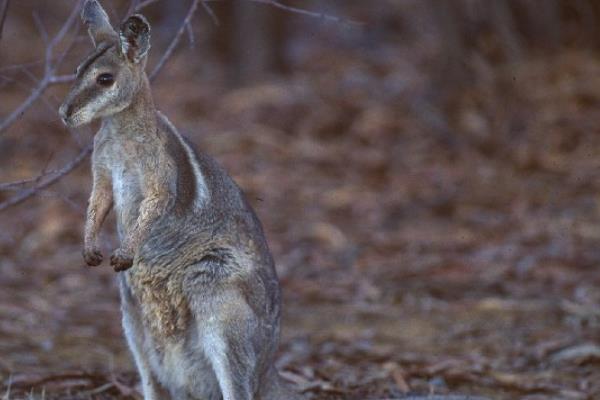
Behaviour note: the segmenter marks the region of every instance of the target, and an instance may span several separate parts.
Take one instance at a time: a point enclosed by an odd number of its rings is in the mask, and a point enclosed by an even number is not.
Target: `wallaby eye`
[[[97,83],[102,86],[109,86],[113,84],[114,82],[114,78],[112,74],[108,73],[103,73],[98,76],[96,80]]]

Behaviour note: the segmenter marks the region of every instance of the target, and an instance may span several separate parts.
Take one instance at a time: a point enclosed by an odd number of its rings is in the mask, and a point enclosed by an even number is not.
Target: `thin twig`
[[[138,11],[158,1],[159,0],[144,0],[146,1],[142,1],[136,6],[135,10]]]
[[[13,124],[18,118],[24,114],[44,92],[50,84],[57,82],[53,74],[58,65],[62,59],[58,62],[53,64],[53,50],[64,37],[76,20],[79,13],[79,6],[81,2],[79,2],[77,7],[75,7],[64,24],[54,37],[49,41],[46,47],[44,61],[44,75],[32,92],[17,108],[0,122],[0,134]]]
[[[49,84],[58,84],[67,83],[71,82],[75,80],[75,74],[71,74],[67,75],[62,75],[52,76],[49,80]]]
[[[109,382],[96,388],[91,390],[86,391],[81,393],[80,396],[85,397],[90,397],[104,392],[110,389],[115,386],[113,382]]]
[[[44,64],[45,60],[37,60],[39,61],[34,61],[26,63],[7,65],[0,68],[0,72],[4,72],[18,70],[22,70],[27,68],[36,67]],[[89,40],[88,36],[79,35],[74,37],[72,42],[66,50],[62,54],[58,56],[54,56],[52,60],[57,65],[59,60],[64,57],[65,54],[68,53],[69,48],[73,47],[74,44],[82,40]]]
[[[219,20],[214,11],[210,6],[206,0],[203,0],[202,3],[201,2],[203,8],[210,17],[215,25],[218,26],[220,25]]]
[[[194,48],[195,46],[195,36],[193,30],[193,28],[191,24],[187,24],[186,26],[186,30],[188,37],[189,44],[190,48]]]
[[[357,21],[324,13],[305,9],[287,5],[275,0],[245,0],[259,3],[266,4],[289,12],[329,21],[338,23],[358,25],[364,25],[364,23]],[[215,22],[216,16],[211,8],[207,4],[211,2],[220,2],[224,0],[202,0],[202,5]],[[144,0],[137,6],[136,10],[139,10],[160,0]]]
[[[44,198],[53,198],[61,200],[72,209],[78,213],[84,215],[86,211],[85,208],[67,196],[59,192],[54,191],[50,190],[40,190],[35,193],[36,196]]]
[[[0,9],[0,38],[1,40],[2,36],[4,24],[6,20],[10,0],[4,0]]]
[[[9,127],[30,108],[51,84],[67,83],[74,80],[74,75],[62,75],[56,76],[50,75],[52,76],[44,76],[42,80],[38,82],[38,85],[34,88],[29,96],[11,113],[0,122],[0,134]]]
[[[45,45],[48,45],[49,39],[49,37],[48,32],[43,23],[39,15],[35,10],[32,14],[33,19],[36,27],[39,32],[42,39]]]
[[[29,69],[25,68],[24,68],[20,71],[24,74],[29,78],[32,82],[37,84],[38,80],[38,79]],[[12,81],[19,86],[27,86],[28,89],[30,89],[30,87],[19,81],[21,80],[15,79]]]
[[[166,62],[171,56],[174,50],[180,41],[183,34],[185,33],[187,24],[189,24],[196,10],[200,0],[193,0],[193,1],[184,19],[175,35],[166,50],[157,64],[149,76],[150,80],[154,80]]]
[[[286,5],[279,2],[275,0],[247,0],[257,3],[267,4],[272,6],[286,11],[324,20],[340,23],[359,25],[363,25],[363,23],[356,21],[335,16],[319,12],[312,11],[296,7]]]
[[[19,189],[23,186],[32,183],[38,182],[44,175],[43,174],[36,177],[11,182],[1,183],[0,184],[0,191],[6,191]]]
[[[54,66],[51,61],[53,54],[54,48],[62,41],[64,37],[71,28],[77,19],[79,15],[79,10],[81,6],[82,1],[79,1],[77,5],[73,10],[66,21],[56,35],[52,39],[47,47],[46,52],[45,60],[46,70],[49,74],[53,74],[54,70],[62,60],[61,58]],[[64,53],[63,56],[64,59]]]
[[[0,68],[0,72],[3,72],[15,70],[21,70],[25,68],[34,67],[44,64],[42,60],[32,62],[19,64],[9,65]]]
[[[40,81],[38,85],[27,98],[27,99],[20,104],[17,108],[0,122],[0,134],[4,131],[10,126],[21,116],[27,111],[45,90],[48,86],[48,77],[46,77]]]
[[[54,154],[53,152],[48,158],[41,172],[37,177],[26,179],[5,183],[0,184],[0,191],[14,190],[28,184],[40,182],[39,181],[43,178],[51,174],[57,173],[55,172],[57,171],[47,172],[48,165],[51,161]]]
[[[131,0],[130,5],[127,11],[126,16],[127,17],[132,14],[136,11],[139,3],[139,0]]]
[[[83,37],[79,35],[81,28],[81,24],[76,24],[76,29],[73,35],[72,39],[66,48],[56,59],[54,63],[55,66],[54,71],[59,66],[60,66],[66,57],[71,51],[80,39],[87,39],[88,37],[87,35],[83,36]]]
[[[19,204],[25,200],[48,187],[56,182],[73,170],[91,154],[93,146],[89,145],[81,151],[75,158],[67,163],[61,168],[52,174],[50,178],[45,179],[38,184],[21,192],[17,195],[8,199],[0,204],[0,212],[8,208]]]

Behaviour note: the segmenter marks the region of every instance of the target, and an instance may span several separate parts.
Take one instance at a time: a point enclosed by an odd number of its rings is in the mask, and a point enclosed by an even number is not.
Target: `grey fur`
[[[67,125],[77,126],[102,117],[102,125],[95,138],[92,161],[93,187],[86,219],[84,257],[88,265],[99,265],[103,258],[97,244],[98,233],[108,212],[114,205],[121,245],[110,258],[116,271],[124,271],[118,277],[122,303],[123,327],[141,377],[145,399],[251,400],[283,400],[300,398],[283,384],[273,365],[274,354],[278,345],[280,316],[280,289],[273,263],[260,223],[238,187],[220,166],[208,156],[194,151],[164,116],[155,110],[144,66],[149,43],[149,26],[146,20],[136,16],[148,29],[135,29],[126,35],[128,52],[121,52],[123,45],[115,36],[84,61],[79,70],[77,80],[60,109],[61,116]],[[112,74],[115,82],[104,86],[96,82],[99,74]],[[89,0],[84,7],[102,15],[95,0]]]
[[[81,16],[83,23],[87,26],[89,34],[95,47],[102,42],[115,40],[117,34],[111,25],[108,15],[96,0],[87,0],[82,10]]]

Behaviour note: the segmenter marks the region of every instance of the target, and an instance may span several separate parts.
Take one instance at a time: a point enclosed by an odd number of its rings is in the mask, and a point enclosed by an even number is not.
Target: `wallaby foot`
[[[276,367],[271,367],[267,375],[264,380],[264,384],[260,387],[258,399],[263,400],[302,400],[305,398],[301,394],[294,391],[281,377],[275,368]]]
[[[215,351],[209,355],[215,371],[224,400],[300,400],[304,398],[299,394],[294,392],[281,378],[275,368],[271,367],[259,381],[256,366],[249,352],[232,343],[228,345],[224,342],[217,344],[218,339],[213,339],[211,342],[215,350],[219,349],[222,351]]]
[[[132,267],[133,263],[133,256],[129,253],[119,248],[113,254],[110,259],[110,263],[113,267],[115,272],[119,272],[124,271]]]
[[[85,248],[83,252],[84,261],[85,261],[88,266],[97,266],[101,264],[103,260],[103,256],[101,252],[98,248],[94,247],[90,248]]]

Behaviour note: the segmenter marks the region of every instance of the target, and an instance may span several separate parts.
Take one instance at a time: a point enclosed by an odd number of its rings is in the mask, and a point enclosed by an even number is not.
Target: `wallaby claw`
[[[92,248],[88,249],[84,249],[83,253],[83,257],[85,261],[88,266],[97,266],[101,264],[103,260],[103,256],[101,252],[96,248]]]
[[[132,267],[133,263],[133,257],[127,254],[120,249],[119,249],[111,256],[110,263],[113,268],[115,272],[119,272],[124,271]]]

